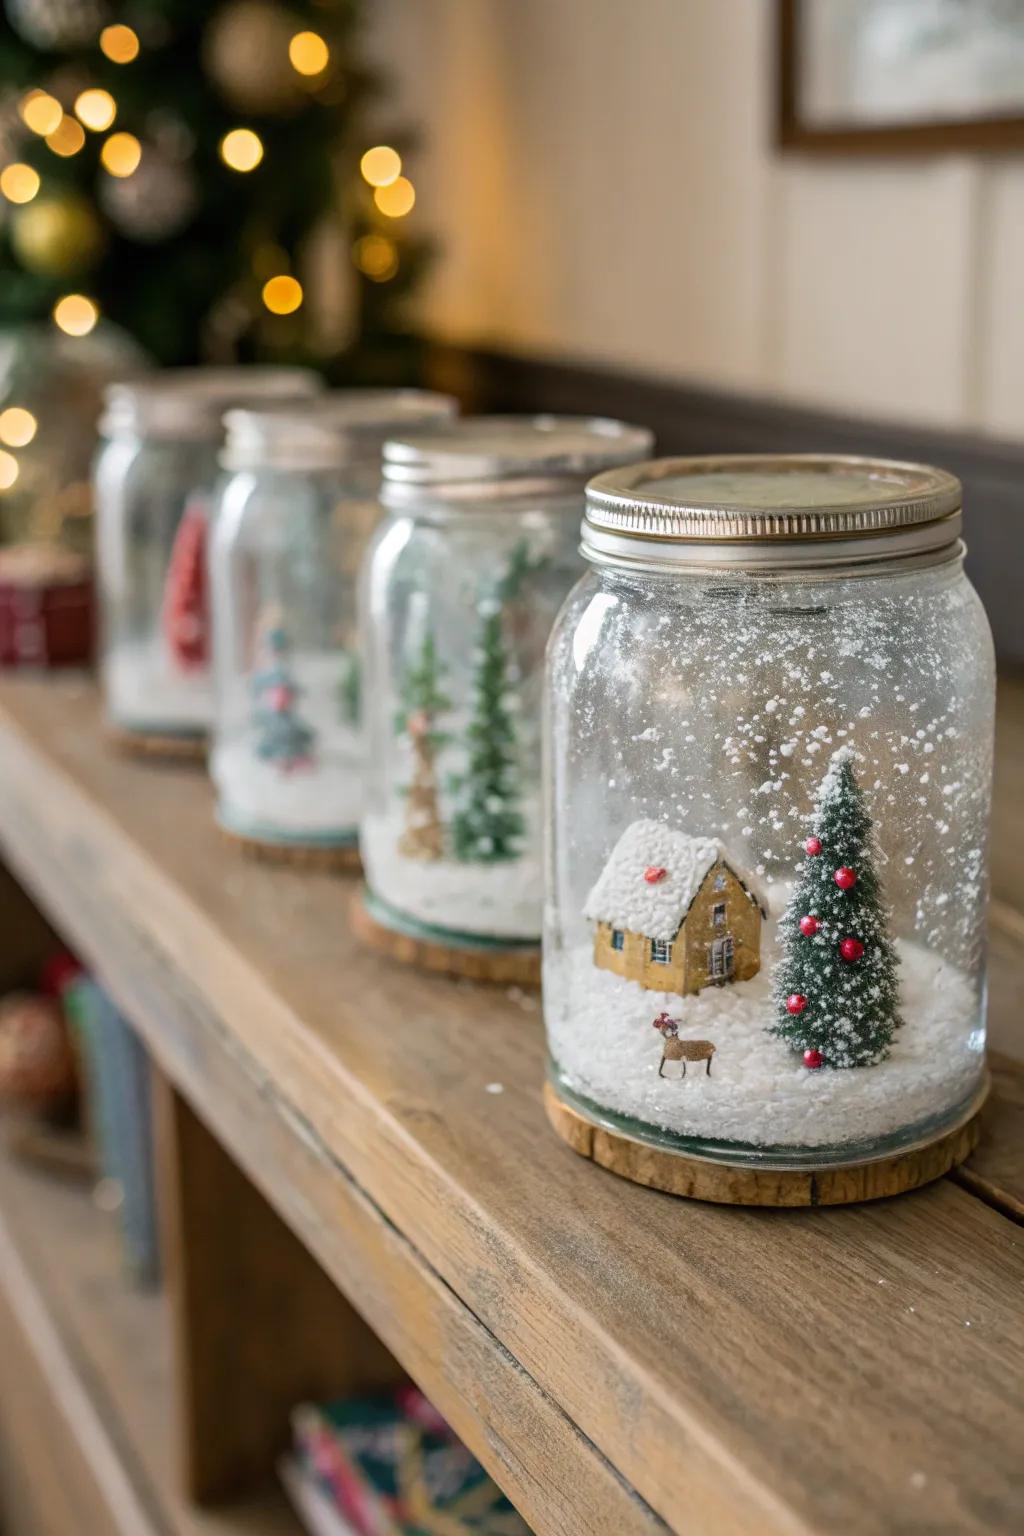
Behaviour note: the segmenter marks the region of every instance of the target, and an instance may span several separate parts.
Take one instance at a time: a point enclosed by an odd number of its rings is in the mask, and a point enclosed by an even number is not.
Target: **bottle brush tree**
[[[252,678],[253,707],[252,722],[255,733],[255,754],[261,760],[287,772],[309,765],[315,734],[299,717],[296,708],[299,693],[290,664],[288,636],[282,626],[276,625],[268,630],[264,639],[265,661]]]
[[[452,823],[453,847],[458,860],[489,863],[518,857],[525,825],[519,807],[522,792],[514,719],[514,698],[510,692],[508,655],[502,627],[502,608],[497,602],[481,605],[481,624],[475,662],[473,714],[466,732],[468,766],[458,781],[459,806]]]
[[[806,1066],[843,1068],[873,1065],[885,1058],[899,1023],[897,959],[888,930],[888,917],[875,867],[873,825],[853,768],[854,753],[848,746],[835,753],[819,792],[812,833],[805,843],[806,861],[780,927],[782,953],[774,974],[775,1018],[770,1031],[802,1052]]]

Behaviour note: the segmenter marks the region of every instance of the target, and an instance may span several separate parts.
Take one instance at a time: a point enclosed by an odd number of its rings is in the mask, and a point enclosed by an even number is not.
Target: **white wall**
[[[422,127],[424,144],[410,168],[420,196],[415,217],[440,239],[444,251],[423,303],[428,326],[447,338],[581,359],[724,388],[778,395],[824,407],[1024,438],[1024,157],[781,158],[772,147],[774,49],[772,0],[372,0],[371,45],[396,77],[395,109]]]

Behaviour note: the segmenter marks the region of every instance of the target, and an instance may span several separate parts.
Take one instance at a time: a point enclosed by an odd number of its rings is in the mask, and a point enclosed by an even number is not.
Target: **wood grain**
[[[118,726],[109,721],[104,724],[104,732],[107,740],[113,749],[125,756],[146,761],[156,761],[165,760],[171,762],[205,764],[209,748],[208,739],[202,735],[168,734],[132,731]]]
[[[350,882],[240,865],[212,838],[208,787],[183,770],[153,774],[102,751],[88,689],[17,681],[0,687],[0,833],[9,861],[92,959],[169,1074],[287,1221],[482,1457],[542,1535],[651,1531],[654,1511],[674,1532],[753,1533],[947,1529],[965,1533],[1011,1529],[1019,1514],[1015,1420],[1023,1363],[1018,1297],[1024,1266],[1012,1223],[947,1179],[899,1200],[837,1210],[767,1212],[684,1203],[611,1177],[576,1157],[545,1126],[540,1096],[544,1047],[534,1000],[406,972],[367,952],[345,932]]]
[[[560,1097],[549,1081],[544,1088],[545,1109],[552,1128],[574,1151],[622,1178],[675,1195],[719,1204],[795,1208],[851,1204],[903,1194],[940,1178],[967,1157],[978,1143],[981,1115],[974,1109],[965,1120],[925,1145],[872,1162],[807,1172],[782,1169],[735,1166],[687,1156],[648,1145],[589,1121]]]
[[[175,1345],[178,1440],[183,1486],[192,1497],[204,1502],[222,1499],[260,1480],[291,1441],[290,1412],[297,1403],[373,1388],[405,1378],[382,1344],[165,1079],[153,1074],[164,1263]]]
[[[9,1536],[298,1536],[301,1528],[276,1487],[270,1486],[227,1509],[204,1513],[193,1509],[174,1487],[169,1335],[165,1308],[160,1298],[132,1290],[123,1278],[114,1228],[80,1190],[0,1159],[0,1354],[4,1388],[0,1398],[0,1438],[4,1448],[0,1510],[10,1517]],[[18,1474],[7,1476],[12,1461]]]
[[[1005,1057],[995,1056],[989,1059],[996,1090],[982,1115],[982,1134],[980,1143],[968,1160],[954,1175],[956,1181],[1017,1221],[1024,1221],[1024,1074],[1018,1064]]]

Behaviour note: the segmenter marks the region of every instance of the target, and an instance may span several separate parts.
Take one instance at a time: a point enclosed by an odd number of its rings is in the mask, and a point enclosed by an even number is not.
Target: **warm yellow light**
[[[30,202],[38,193],[40,186],[40,178],[37,172],[29,165],[19,162],[14,162],[4,168],[0,175],[0,193],[12,203],[21,204]]]
[[[290,62],[295,70],[303,76],[314,76],[320,74],[327,66],[330,56],[329,49],[323,38],[313,31],[302,31],[292,37],[288,48]]]
[[[139,166],[142,156],[142,146],[135,136],[126,132],[118,132],[109,136],[102,146],[100,158],[105,169],[113,176],[121,178],[131,176]]]
[[[373,281],[382,282],[390,280],[398,270],[398,253],[394,242],[384,235],[366,235],[357,241],[354,250],[355,261],[358,268]]]
[[[46,136],[46,143],[54,153],[62,157],[69,157],[80,151],[85,142],[85,133],[80,123],[73,116],[65,115],[54,131]]]
[[[29,92],[21,101],[19,109],[22,120],[29,129],[41,136],[46,136],[57,128],[64,114],[60,104],[50,93],[37,89]]]
[[[115,101],[108,91],[98,88],[90,88],[78,94],[74,106],[74,111],[85,127],[97,132],[103,131],[110,127],[115,118],[117,109]]]
[[[18,462],[14,455],[0,449],[0,491],[9,489],[18,478],[19,468]]]
[[[264,151],[262,142],[257,134],[250,129],[240,128],[229,131],[222,140],[220,146],[220,153],[223,160],[231,169],[241,172],[249,172],[255,169],[262,160]]]
[[[290,275],[280,274],[269,279],[263,286],[262,297],[266,307],[272,314],[285,315],[295,312],[303,303],[303,291],[300,283]]]
[[[138,55],[140,48],[139,40],[136,34],[130,27],[120,24],[106,26],[101,32],[99,40],[100,47],[105,56],[113,62],[119,64],[125,64],[134,60]]]
[[[369,185],[380,188],[395,182],[400,175],[402,168],[401,156],[390,146],[382,145],[371,148],[363,154],[360,164],[361,173]]]
[[[98,307],[93,301],[81,294],[71,294],[63,297],[56,304],[53,311],[53,318],[60,329],[70,336],[81,337],[92,331],[99,317]]]
[[[37,420],[31,412],[22,407],[8,407],[0,413],[0,441],[11,447],[23,447],[31,443],[37,432]]]
[[[404,176],[399,176],[396,180],[385,186],[377,187],[374,193],[374,201],[379,211],[389,217],[398,218],[407,215],[412,209],[415,203],[415,190],[411,182]]]

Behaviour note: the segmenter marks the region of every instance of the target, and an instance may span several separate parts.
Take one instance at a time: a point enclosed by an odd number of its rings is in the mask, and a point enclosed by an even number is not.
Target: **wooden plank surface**
[[[20,1525],[9,1525],[11,1536],[38,1529],[49,1536],[77,1530],[92,1536],[300,1536],[301,1528],[276,1485],[218,1512],[194,1510],[176,1490],[168,1318],[163,1300],[130,1288],[123,1276],[114,1225],[93,1207],[87,1191],[0,1157],[0,1355],[3,1389],[0,1399],[0,1436],[5,1444],[5,1462],[14,1462],[20,1474],[5,1496],[18,1499]]]
[[[243,865],[218,843],[202,776],[118,762],[101,748],[93,692],[79,683],[15,683],[0,689],[0,831],[9,861],[105,974],[176,1083],[375,1326],[382,1310],[398,1314],[383,1339],[410,1365],[410,1295],[430,1298],[435,1336],[412,1370],[450,1413],[454,1359],[433,1358],[447,1324],[476,1325],[480,1368],[495,1391],[473,1402],[463,1371],[460,1428],[541,1531],[623,1533],[654,1527],[637,1500],[617,1526],[595,1518],[616,1485],[614,1473],[588,1498],[587,1468],[613,1466],[672,1530],[701,1533],[905,1529],[1006,1530],[1021,1516],[1014,1424],[1023,1357],[1018,1300],[1024,1267],[1013,1224],[951,1181],[879,1206],[801,1213],[711,1209],[629,1186],[579,1160],[546,1130],[539,1098],[544,1043],[532,1001],[397,971],[354,945],[344,919],[351,883]],[[257,1098],[265,1113],[256,1139],[247,1103]],[[538,1491],[548,1484],[558,1515],[545,1517]]]

